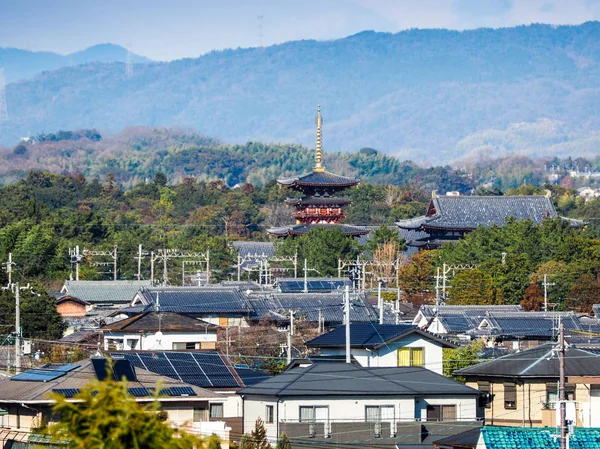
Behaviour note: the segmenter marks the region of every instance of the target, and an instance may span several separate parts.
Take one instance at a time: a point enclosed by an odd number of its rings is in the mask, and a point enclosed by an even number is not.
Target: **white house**
[[[382,367],[415,366],[426,368],[439,374],[443,374],[443,348],[456,348],[457,346],[451,341],[411,325],[401,325],[366,323],[352,323],[350,327],[350,348],[352,357],[363,367]],[[320,355],[325,357],[332,356],[341,356],[345,354],[346,341],[345,332],[345,326],[341,326],[328,333],[315,338],[306,343],[307,347],[320,349]]]
[[[331,362],[321,362],[310,365],[295,367],[281,374],[238,392],[243,398],[244,432],[250,431],[259,417],[264,421],[268,439],[273,441],[284,433],[294,442],[310,442],[318,446],[318,442],[349,444],[361,441],[363,447],[370,447],[383,439],[390,444],[400,441],[422,442],[429,432],[442,423],[446,426],[450,423],[463,430],[470,425],[478,427],[477,419],[482,412],[478,406],[479,391],[423,368],[410,367],[367,368],[345,363]]]
[[[100,330],[104,335],[104,350],[166,350],[205,349],[216,349],[218,326],[207,322],[180,314],[167,312],[147,312],[104,326]]]

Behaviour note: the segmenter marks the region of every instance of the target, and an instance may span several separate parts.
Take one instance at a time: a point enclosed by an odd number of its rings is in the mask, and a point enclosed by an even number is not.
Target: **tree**
[[[592,306],[600,302],[600,281],[589,274],[585,274],[580,277],[577,280],[570,289],[567,299],[567,308],[578,312],[587,313],[592,313]]]
[[[68,449],[192,449],[208,449],[207,441],[173,428],[163,420],[158,401],[145,406],[135,401],[135,397],[128,394],[126,383],[109,379],[90,383],[75,396],[76,402],[66,399],[63,395],[54,394],[53,398],[56,402],[52,410],[60,417],[60,421],[48,429],[53,440],[62,442]]]
[[[354,259],[358,253],[358,245],[355,239],[344,234],[339,227],[335,226],[316,228],[301,236],[293,238],[288,238],[277,244],[277,254],[285,256],[292,256],[297,252],[300,261],[306,258],[309,268],[317,270],[317,274],[321,276],[333,276],[337,275],[338,259]]]
[[[398,251],[402,251],[406,250],[405,239],[399,237],[398,231],[383,225],[377,229],[373,230],[370,237],[367,242],[367,249],[372,256],[380,245],[385,244],[389,242],[393,242]]]
[[[433,293],[434,287],[434,264],[437,259],[438,251],[420,251],[412,256],[406,264],[401,267],[398,275],[401,289],[408,295],[408,300],[413,301],[417,298],[425,298],[432,299],[434,295]]]
[[[469,343],[463,347],[454,349],[450,348],[445,348],[443,351],[443,372],[445,376],[452,377],[457,380],[465,383],[465,379],[459,376],[454,376],[454,372],[457,370],[470,367],[480,362],[480,354],[485,344],[480,340]]]
[[[240,443],[240,449],[271,449],[272,447],[267,438],[266,434],[266,430],[263,421],[259,416],[256,421],[254,430],[249,433],[242,436]]]
[[[448,296],[448,304],[459,305],[479,305],[496,304],[497,300],[495,288],[491,276],[485,274],[480,270],[475,268],[457,272],[450,282],[450,288]]]
[[[520,304],[524,311],[539,311],[543,310],[544,302],[544,298],[543,293],[538,282],[536,278],[533,278],[530,284],[525,291],[524,296]]]
[[[153,178],[153,183],[158,186],[164,187],[167,183],[167,176],[163,173],[159,171],[160,172],[156,172]]]
[[[292,446],[290,441],[286,434],[287,433],[282,433],[277,442],[276,448],[274,449],[292,449]]]

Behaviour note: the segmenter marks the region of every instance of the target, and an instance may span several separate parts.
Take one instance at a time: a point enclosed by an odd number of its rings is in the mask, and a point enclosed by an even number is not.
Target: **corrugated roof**
[[[75,281],[67,280],[63,287],[63,291],[74,297],[78,298],[91,304],[104,303],[121,303],[125,304],[130,302],[138,291],[142,288],[151,286],[151,281],[132,281],[128,280],[112,281]]]
[[[557,431],[555,428],[531,428],[515,427],[485,426],[481,430],[486,449],[559,449],[560,445],[560,438],[556,437]],[[569,445],[570,449],[600,449],[600,429],[596,428],[587,428],[575,427],[574,432],[569,434]]]
[[[253,310],[246,297],[240,290],[233,288],[195,287],[169,287],[165,288],[153,288],[145,289],[139,293],[143,303],[148,309],[154,309],[157,296],[159,297],[159,310],[163,312],[170,312],[188,314],[222,313],[241,314],[253,313]]]
[[[455,344],[446,339],[418,328],[416,326],[403,324],[397,325],[392,324],[362,323],[351,323],[350,329],[351,341],[351,347],[358,348],[371,348],[376,349],[398,340],[406,336],[416,333],[428,339],[435,340],[443,346],[450,348],[456,348]],[[322,348],[334,348],[345,347],[345,326],[341,326],[331,331],[306,342],[307,347]]]
[[[554,379],[559,377],[559,364],[558,355],[554,349],[558,348],[556,343],[547,343],[542,345],[516,353],[507,355],[493,360],[455,371],[455,375],[471,378],[501,377],[522,378],[550,378]],[[600,357],[585,350],[574,348],[568,348],[565,352],[565,368],[567,376],[600,376]]]
[[[479,395],[478,391],[463,384],[442,376],[424,368],[414,367],[366,368],[344,363],[315,363],[311,365],[294,368],[281,374],[238,392],[244,395],[263,395],[280,397],[301,396],[314,396],[318,397],[327,396],[394,396],[435,395],[452,396],[463,395],[475,397]]]

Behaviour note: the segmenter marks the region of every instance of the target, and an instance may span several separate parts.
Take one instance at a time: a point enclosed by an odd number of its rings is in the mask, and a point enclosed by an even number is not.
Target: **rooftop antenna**
[[[0,123],[8,121],[9,117],[8,114],[6,98],[6,83],[4,73],[4,69],[0,67]]]
[[[132,54],[130,50],[131,46],[131,44],[127,44],[126,51],[126,60],[125,64],[126,72],[126,77],[130,79],[133,75],[133,67]]]

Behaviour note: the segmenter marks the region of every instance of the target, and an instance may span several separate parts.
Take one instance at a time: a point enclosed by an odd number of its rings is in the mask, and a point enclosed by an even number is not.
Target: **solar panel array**
[[[197,396],[193,389],[190,387],[170,387],[160,389],[160,396],[169,396],[173,397],[188,396]],[[156,389],[152,387],[128,387],[128,393],[136,397],[141,397],[152,396]],[[67,398],[71,398],[80,393],[81,389],[69,388],[64,389],[53,389],[52,392],[59,394]]]
[[[38,368],[25,371],[12,377],[11,380],[22,381],[45,382],[54,380],[79,367],[79,365],[73,364],[61,365],[47,364]]]
[[[337,280],[307,280],[306,285],[308,292],[327,292],[339,289],[343,289],[346,285],[349,285],[349,280],[341,279]],[[278,285],[282,293],[294,293],[303,292],[305,287],[304,280],[300,279],[289,280],[287,279],[279,279]]]
[[[135,368],[144,369],[162,376],[169,377],[193,385],[204,388],[235,388],[241,386],[229,369],[225,362],[217,352],[135,352],[130,351],[123,353],[117,353],[119,357],[127,358]]]

